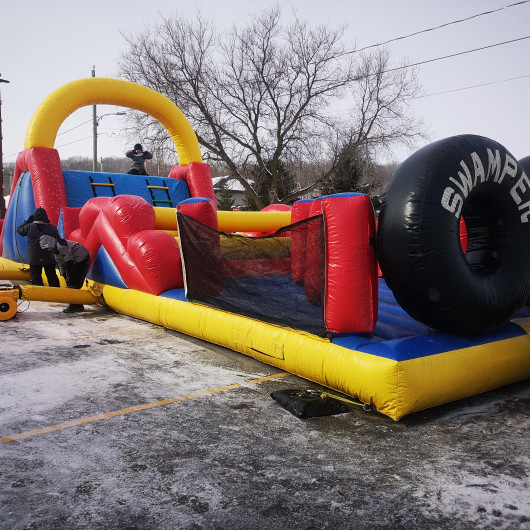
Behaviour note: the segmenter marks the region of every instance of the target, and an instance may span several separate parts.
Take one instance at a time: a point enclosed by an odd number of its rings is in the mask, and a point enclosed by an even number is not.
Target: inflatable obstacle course
[[[524,305],[530,285],[529,247],[520,243],[528,236],[529,184],[524,168],[499,144],[483,137],[468,135],[455,137],[427,146],[405,162],[393,177],[383,203],[377,235],[371,202],[366,195],[350,193],[299,201],[278,211],[250,212],[217,212],[208,165],[202,162],[193,129],[173,103],[154,91],[118,80],[93,78],[68,84],[49,96],[35,113],[26,136],[26,148],[17,159],[11,199],[3,225],[1,270],[18,270],[25,264],[25,242],[14,230],[38,206],[44,207],[66,238],[81,242],[91,252],[90,286],[101,290],[100,302],[117,311],[219,344],[347,395],[396,420],[405,415],[530,377],[530,314]],[[158,118],[173,139],[181,164],[172,168],[167,177],[141,177],[83,172],[65,172],[53,144],[62,119],[79,107],[99,103],[131,106]],[[376,246],[384,278],[377,278]]]

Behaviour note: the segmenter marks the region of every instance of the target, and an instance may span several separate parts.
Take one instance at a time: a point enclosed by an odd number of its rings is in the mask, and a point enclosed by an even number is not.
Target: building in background
[[[218,207],[221,210],[238,209],[244,207],[244,203],[245,191],[242,185],[238,181],[227,176],[223,176],[221,177],[216,177],[212,178],[213,185]]]

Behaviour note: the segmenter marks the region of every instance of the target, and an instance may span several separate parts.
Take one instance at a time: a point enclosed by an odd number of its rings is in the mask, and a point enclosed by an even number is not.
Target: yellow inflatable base
[[[374,406],[378,412],[397,420],[410,413],[433,407],[530,378],[530,319],[516,320],[522,331],[522,335],[488,343],[400,361],[342,347],[323,338],[299,331],[270,324],[193,303],[100,284],[89,281],[88,292],[72,293],[83,298],[83,303],[92,303],[95,297],[114,311],[153,323],[242,353],[258,360]],[[23,266],[0,258],[0,268],[8,277],[11,270],[15,275]],[[60,299],[61,292],[73,290],[57,289],[53,301],[68,301]],[[40,294],[39,288],[27,288],[28,293]]]
[[[410,413],[487,391],[508,384],[530,378],[530,338],[527,325],[521,327],[526,331],[523,335],[499,341],[404,361],[398,361],[341,347],[323,338],[192,303],[109,286],[99,286],[106,304],[115,311],[160,325],[239,352],[273,366],[370,404],[379,412],[397,420]]]

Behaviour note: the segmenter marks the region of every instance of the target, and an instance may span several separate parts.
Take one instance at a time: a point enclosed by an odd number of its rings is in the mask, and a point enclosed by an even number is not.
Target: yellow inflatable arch
[[[77,80],[62,86],[49,95],[38,107],[30,120],[25,139],[25,149],[36,147],[44,147],[53,148],[59,128],[66,118],[81,107],[98,104],[116,105],[135,109],[147,113],[158,121],[169,133],[175,145],[181,165],[202,161],[199,145],[194,131],[184,115],[172,101],[158,92],[138,84],[122,80],[98,77]]]

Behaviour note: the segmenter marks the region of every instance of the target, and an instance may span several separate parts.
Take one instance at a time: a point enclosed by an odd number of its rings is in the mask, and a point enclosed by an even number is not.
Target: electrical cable
[[[409,100],[413,100],[450,93],[466,90],[488,86],[503,83],[522,79],[530,77],[530,74],[526,74],[520,76],[489,82],[479,84],[470,86],[457,88],[439,92],[428,94],[416,96],[408,98]],[[337,109],[329,112],[332,114],[342,114],[346,112],[354,110],[354,107],[351,107],[343,109]]]
[[[83,138],[58,146],[54,146],[55,149],[59,149],[59,148],[67,146],[78,142],[83,141],[89,138],[92,138],[92,136],[90,136],[88,137]],[[13,154],[5,156],[4,159],[10,158],[11,157],[16,156],[21,152],[18,152]]]
[[[80,127],[85,124],[90,122],[94,120],[92,119],[90,119],[70,129],[57,134],[57,137],[65,134]]]
[[[428,94],[415,97],[411,99],[417,99],[439,95],[461,91],[476,88],[498,84],[502,83],[521,79],[530,77],[530,74],[520,76],[506,79],[490,82],[464,87]]]
[[[88,136],[90,137],[86,137],[58,146],[54,146],[55,149],[58,149],[69,145],[83,141],[87,139],[92,138],[92,136]],[[8,156],[3,158],[8,158],[12,156],[18,155],[20,152]]]
[[[94,138],[91,136],[87,137],[86,137],[73,141],[59,146],[55,146],[55,149],[59,149],[59,148],[67,146],[78,142],[83,141],[90,138]]]
[[[448,55],[436,58],[420,61],[419,62],[401,66],[382,71],[375,74],[369,74],[366,76],[361,76],[356,80],[359,80],[370,76],[383,74],[403,69],[421,65],[442,60],[459,56],[495,47],[525,40],[530,38],[530,34],[529,36],[522,37],[515,39],[482,47],[469,50]]]
[[[17,313],[21,313],[25,312],[29,309],[30,305],[30,301],[25,299],[21,300],[19,299],[17,303]],[[26,305],[25,309],[20,309],[22,305],[25,302],[27,302],[27,307]]]
[[[93,138],[93,136],[88,136],[90,137],[85,137],[68,143],[57,146],[54,146],[55,150],[78,142],[83,141],[90,138]],[[11,157],[16,156],[21,152],[17,152],[6,156],[4,156],[4,160]],[[78,127],[87,123],[89,122],[85,122],[61,134],[64,134]],[[107,133],[99,133],[102,134],[109,136],[109,134]],[[115,135],[120,136],[118,132],[117,134]],[[114,136],[114,134],[111,135]],[[59,136],[61,135],[56,135]]]
[[[371,48],[385,45],[397,41],[409,38],[421,34],[433,31],[452,25],[471,20],[478,17],[491,14],[513,7],[528,3],[530,0],[522,0],[522,1],[507,5],[500,8],[479,13],[466,18],[460,19],[422,30],[406,35],[387,40],[381,43],[369,45],[358,50],[347,52],[344,55],[360,52]]]

